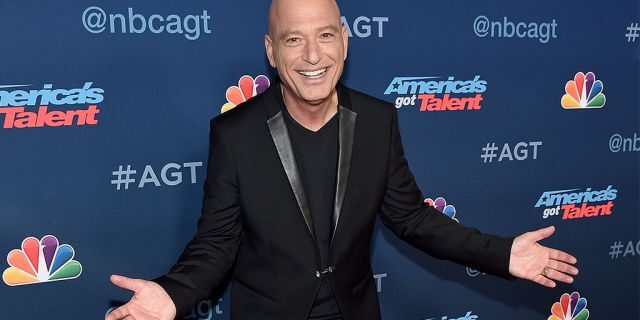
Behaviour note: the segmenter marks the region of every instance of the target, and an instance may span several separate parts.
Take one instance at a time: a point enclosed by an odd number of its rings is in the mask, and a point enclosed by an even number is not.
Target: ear
[[[348,33],[346,28],[343,24],[342,27],[341,31],[342,35],[342,39],[344,48],[344,55],[343,59],[345,62],[347,58],[348,48]]]
[[[265,35],[265,41],[264,39],[266,53],[271,66],[275,68],[276,68],[276,65],[273,52],[272,40],[268,34]]]

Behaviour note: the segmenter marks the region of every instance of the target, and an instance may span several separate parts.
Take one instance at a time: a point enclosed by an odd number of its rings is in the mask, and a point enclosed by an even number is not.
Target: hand
[[[538,243],[539,241],[549,237],[554,233],[555,227],[552,226],[545,228],[530,232],[525,233],[515,238],[511,249],[509,271],[513,276],[529,280],[548,287],[556,287],[555,280],[567,283],[572,283],[573,279],[572,275],[578,275],[578,269],[571,265],[577,262],[576,258],[564,252],[543,246]]]
[[[140,279],[134,279],[116,275],[112,275],[110,279],[112,283],[119,287],[133,291],[134,295],[129,302],[109,313],[105,320],[173,320],[176,315],[176,309],[174,303],[164,289],[157,283]]]

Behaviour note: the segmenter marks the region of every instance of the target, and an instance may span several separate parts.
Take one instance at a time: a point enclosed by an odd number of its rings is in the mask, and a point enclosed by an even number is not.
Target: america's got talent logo
[[[552,216],[562,216],[562,220],[569,220],[589,217],[610,216],[617,197],[618,190],[611,185],[604,189],[595,189],[590,187],[585,189],[572,189],[548,191],[543,192],[536,203],[535,208],[545,207],[542,214],[542,218],[546,219]]]
[[[395,105],[398,109],[403,107],[418,106],[419,112],[452,111],[462,111],[481,110],[482,104],[487,87],[487,81],[482,79],[479,74],[469,80],[458,80],[454,76],[442,77],[438,76],[416,77],[395,77],[391,82],[383,94],[395,96]]]
[[[93,126],[99,123],[97,116],[101,111],[99,105],[104,99],[104,89],[93,86],[93,82],[85,82],[82,87],[72,87],[72,89],[56,88],[50,83],[44,84],[41,89],[35,88],[31,84],[23,85],[0,85],[0,122],[3,129],[15,129],[68,126]]]

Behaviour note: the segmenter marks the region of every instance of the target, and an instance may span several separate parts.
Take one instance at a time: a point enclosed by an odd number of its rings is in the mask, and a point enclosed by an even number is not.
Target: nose
[[[317,41],[308,41],[306,44],[305,50],[304,51],[303,60],[313,65],[317,64],[320,61],[321,57],[321,49]]]

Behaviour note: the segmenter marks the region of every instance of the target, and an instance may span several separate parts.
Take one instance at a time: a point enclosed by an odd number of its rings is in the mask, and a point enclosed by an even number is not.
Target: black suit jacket
[[[370,248],[375,218],[378,214],[384,224],[403,240],[437,258],[450,260],[507,278],[511,240],[484,234],[475,229],[464,227],[431,207],[427,207],[410,171],[405,158],[398,128],[396,109],[390,104],[339,85],[339,155],[334,210],[332,220],[334,229],[328,259],[332,271],[322,270],[309,209],[281,108],[282,98],[279,83],[270,87],[266,92],[211,120],[210,149],[202,213],[196,233],[169,274],[155,280],[166,290],[174,302],[179,316],[224,283],[225,276],[235,264],[231,295],[231,319],[303,320],[307,318],[322,277],[329,277],[339,307],[345,320],[380,318],[377,294],[370,263]]]

